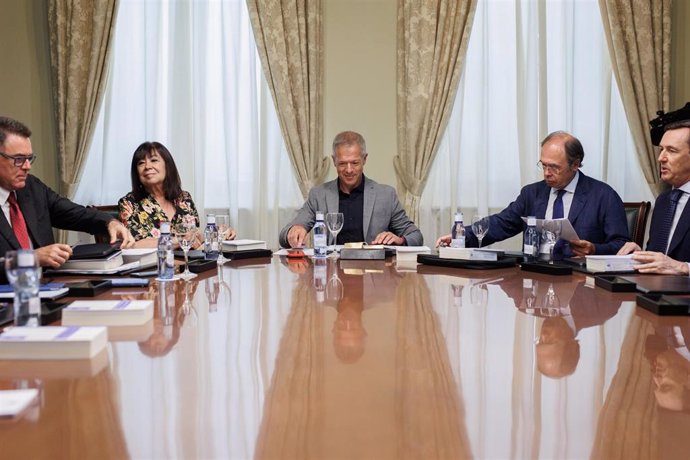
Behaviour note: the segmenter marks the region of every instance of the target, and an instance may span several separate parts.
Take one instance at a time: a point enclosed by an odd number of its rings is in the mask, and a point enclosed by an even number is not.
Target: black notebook
[[[97,259],[106,258],[120,250],[120,243],[118,242],[113,244],[105,243],[82,244],[73,247],[72,249],[73,253],[69,260],[74,260]]]

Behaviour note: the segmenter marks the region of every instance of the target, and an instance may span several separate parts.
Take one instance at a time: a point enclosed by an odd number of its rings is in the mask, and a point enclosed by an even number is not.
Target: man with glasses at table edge
[[[690,192],[690,102],[682,108],[668,113],[658,112],[659,116],[650,122],[652,144],[660,147],[658,159],[660,166],[660,178],[673,188],[657,196],[652,215],[646,251],[642,251],[636,243],[628,243],[619,251],[620,255],[633,253],[633,259],[637,262],[636,269],[642,273],[650,273],[690,275],[690,206],[687,205]]]
[[[64,263],[72,254],[72,248],[67,244],[55,244],[52,227],[69,230],[102,233],[107,231],[113,243],[117,240],[121,240],[121,247],[131,247],[135,241],[124,225],[109,215],[96,210],[78,205],[59,195],[29,173],[36,156],[33,152],[30,139],[31,133],[30,129],[17,120],[0,116],[0,205],[3,211],[0,215],[0,256],[4,256],[7,251],[19,249],[34,249],[40,265],[55,268]]]
[[[517,199],[501,212],[490,216],[489,230],[483,239],[482,244],[486,245],[509,238],[524,231],[526,227],[523,217],[534,216],[539,219],[553,219],[567,216],[580,239],[562,243],[563,257],[582,256],[596,254],[615,254],[629,239],[628,227],[624,208],[621,198],[609,185],[589,177],[580,171],[584,156],[584,151],[580,142],[575,136],[563,131],[557,131],[548,135],[542,142],[539,166],[543,171],[544,180],[523,187]],[[477,247],[478,241],[469,225],[466,229],[466,247]],[[437,239],[436,246],[450,244],[450,234]]]
[[[423,244],[422,233],[408,217],[398,199],[395,190],[390,186],[379,184],[363,175],[363,169],[368,155],[364,138],[358,133],[346,131],[337,135],[333,141],[332,156],[338,175],[337,179],[312,188],[309,193],[308,199],[292,221],[281,230],[279,240],[281,247],[302,247],[308,233],[314,225],[316,212],[340,212],[344,214],[344,225],[337,238],[337,244],[344,244],[350,242],[366,242],[370,244],[400,245],[419,246]]]

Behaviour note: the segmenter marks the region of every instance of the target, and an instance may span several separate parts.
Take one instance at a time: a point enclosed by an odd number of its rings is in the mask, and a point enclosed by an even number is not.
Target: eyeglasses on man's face
[[[537,164],[538,168],[543,171],[548,171],[554,174],[560,174],[563,170],[564,168],[560,165],[544,163],[541,160],[537,162]]]
[[[15,167],[22,167],[27,160],[32,165],[38,155],[33,154],[21,155],[23,154],[15,155],[9,155],[3,152],[0,152],[0,156],[1,156],[13,162]]]

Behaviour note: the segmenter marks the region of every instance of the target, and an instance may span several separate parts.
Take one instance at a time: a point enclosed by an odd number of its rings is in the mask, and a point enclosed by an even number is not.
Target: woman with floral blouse
[[[156,247],[159,234],[160,222],[171,222],[171,230],[183,223],[192,223],[198,227],[199,219],[197,211],[191,196],[188,192],[181,189],[181,180],[172,156],[165,146],[157,142],[143,142],[134,153],[131,165],[131,175],[132,191],[119,200],[120,219],[128,228],[137,241],[134,247]],[[235,232],[231,229],[228,239],[235,238]]]

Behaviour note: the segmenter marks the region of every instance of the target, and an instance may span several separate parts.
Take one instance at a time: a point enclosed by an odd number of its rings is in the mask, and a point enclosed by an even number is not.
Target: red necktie
[[[22,249],[30,249],[30,243],[29,236],[24,217],[19,207],[15,194],[11,192],[7,201],[10,205],[10,218],[12,227],[16,237],[19,242]]]

